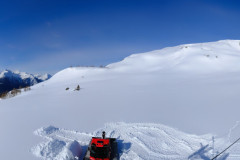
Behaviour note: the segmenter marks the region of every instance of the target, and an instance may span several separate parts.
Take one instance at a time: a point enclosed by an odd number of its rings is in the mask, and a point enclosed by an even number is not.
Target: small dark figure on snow
[[[75,90],[79,91],[80,89],[80,87],[79,84]]]
[[[103,131],[102,134],[102,138],[105,139],[105,131]]]

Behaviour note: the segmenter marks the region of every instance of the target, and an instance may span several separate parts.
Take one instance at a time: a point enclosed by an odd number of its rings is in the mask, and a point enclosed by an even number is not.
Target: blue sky
[[[192,43],[214,41],[225,39],[240,39],[240,1],[236,0],[75,0],[9,0],[0,2],[0,71],[6,68],[14,70],[16,69],[33,73],[53,73],[70,66],[106,65],[113,62],[119,61],[130,54],[144,52],[171,46],[187,43]]]

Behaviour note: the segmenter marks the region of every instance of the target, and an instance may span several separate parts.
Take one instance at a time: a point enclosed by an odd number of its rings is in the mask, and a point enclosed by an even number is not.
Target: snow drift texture
[[[238,125],[229,130],[239,119],[240,71],[240,41],[227,40],[209,43],[182,45],[145,53],[132,55],[117,63],[110,64],[106,68],[76,67],[68,68],[59,72],[49,80],[33,86],[31,90],[11,99],[0,101],[0,125],[1,129],[0,144],[0,154],[2,159],[16,159],[8,155],[13,155],[13,143],[14,145],[14,153],[19,159],[30,160],[41,158],[46,159],[62,159],[71,158],[78,155],[77,148],[81,147],[83,153],[91,136],[99,135],[103,129],[123,143],[121,154],[122,159],[191,159],[201,159],[206,160],[235,140],[239,134]],[[224,155],[223,159],[239,159],[239,147],[237,145]],[[159,124],[165,124],[189,133],[187,134]],[[213,140],[211,135],[215,135],[215,147],[212,147]],[[80,91],[74,91],[78,84],[82,87]],[[213,133],[206,136],[195,136],[191,134],[203,135],[207,133]],[[41,128],[35,132],[38,136],[32,134],[37,128]],[[113,122],[103,127],[104,123]],[[43,143],[40,136],[46,139]]]
[[[118,152],[119,150],[121,160],[138,160],[142,159],[151,160],[173,160],[200,159],[204,157],[209,160],[212,155],[213,147],[213,143],[210,143],[213,136],[209,135],[199,136],[187,134],[166,126],[157,124],[141,124],[111,123],[105,125],[105,127],[92,133],[84,133],[56,128],[52,126],[38,129],[35,134],[40,136],[46,138],[46,142],[40,144],[34,147],[32,151],[35,155],[43,159],[56,160],[65,160],[74,159],[76,156],[82,159],[92,136],[101,136],[102,131],[106,131],[108,137],[116,137],[118,144]],[[230,154],[224,154],[217,160],[224,160],[228,158]],[[219,139],[217,142],[223,143],[223,140]]]

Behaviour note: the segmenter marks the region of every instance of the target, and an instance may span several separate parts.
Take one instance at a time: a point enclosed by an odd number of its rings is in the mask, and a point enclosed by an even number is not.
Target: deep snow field
[[[237,124],[240,111],[240,40],[225,40],[216,42],[182,45],[144,53],[131,55],[120,62],[111,64],[104,68],[82,67],[74,67],[63,70],[54,75],[51,79],[33,86],[31,90],[15,97],[5,100],[0,100],[0,151],[1,159],[12,160],[18,159],[23,160],[47,159],[52,160],[66,160],[78,155],[79,150],[85,151],[91,136],[100,135],[102,130],[106,131],[107,135],[118,138],[119,145],[120,159],[125,160],[131,159],[170,160],[200,159],[207,160],[239,137],[240,133],[240,128]],[[235,145],[219,159],[240,160],[240,143]],[[82,87],[80,91],[74,91],[78,84]]]

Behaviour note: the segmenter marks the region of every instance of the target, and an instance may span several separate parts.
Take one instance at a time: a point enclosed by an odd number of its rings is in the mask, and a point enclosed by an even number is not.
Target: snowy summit
[[[240,40],[221,40],[223,41],[211,42],[207,43],[189,44],[181,45],[174,47],[170,47],[145,53],[138,54],[134,54],[126,58],[122,61],[108,65],[109,68],[120,70],[132,70],[139,71],[146,70],[144,71],[167,70],[189,71],[192,72],[210,72],[215,71],[213,72],[221,71],[219,72],[225,71],[229,72],[234,71],[240,71]]]

